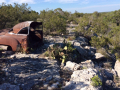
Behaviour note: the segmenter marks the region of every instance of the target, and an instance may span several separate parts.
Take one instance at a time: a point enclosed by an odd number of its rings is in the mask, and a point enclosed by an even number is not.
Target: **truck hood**
[[[0,35],[5,35],[10,29],[9,27],[8,29],[4,29],[0,30]]]

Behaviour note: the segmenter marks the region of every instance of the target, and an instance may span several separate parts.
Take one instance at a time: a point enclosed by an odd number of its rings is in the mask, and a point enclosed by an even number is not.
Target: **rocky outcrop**
[[[40,84],[46,89],[52,89],[50,90],[57,88],[62,85],[61,82],[65,78],[59,77],[62,75],[58,72],[62,69],[63,70],[62,74],[63,73],[67,71],[71,73],[69,77],[66,81],[65,86],[61,87],[65,90],[99,90],[105,88],[100,86],[98,87],[93,87],[91,84],[91,78],[96,75],[98,75],[104,83],[103,83],[107,89],[110,85],[112,87],[114,86],[113,77],[114,75],[117,76],[115,71],[114,69],[110,70],[112,68],[107,69],[103,69],[103,64],[105,65],[109,63],[106,62],[106,63],[101,62],[104,64],[98,63],[100,60],[100,62],[104,60],[105,58],[105,56],[100,53],[96,53],[96,48],[89,46],[88,45],[88,40],[85,38],[81,36],[79,37],[75,40],[68,41],[65,39],[59,36],[51,37],[53,36],[51,36],[45,37],[46,42],[47,41],[42,48],[43,51],[46,51],[48,47],[51,47],[52,48],[56,43],[60,45],[60,46],[64,46],[63,44],[64,40],[66,42],[71,42],[71,43],[77,50],[79,52],[78,55],[80,55],[80,59],[78,63],[70,61],[67,61],[64,67],[62,68],[61,69],[57,61],[49,58],[43,57],[40,56],[40,53],[36,54],[23,54],[19,53],[15,54],[9,56],[9,60],[7,61],[6,66],[2,68],[2,71],[4,71],[6,76],[7,77],[2,78],[3,80],[4,81],[8,79],[8,83],[12,83],[20,87],[24,90],[30,90],[30,89],[33,85]],[[116,64],[115,68],[118,73],[119,77],[120,68],[119,70],[120,63],[118,62],[116,62]],[[67,74],[66,74],[62,76],[69,75]],[[71,75],[72,73],[72,77]]]
[[[66,82],[66,85],[62,88],[65,90],[99,90],[103,88],[101,87],[96,87],[96,88],[91,85],[91,78],[99,73],[98,72],[96,69],[87,68],[89,69],[86,69],[74,71],[72,75],[71,74],[71,78],[69,82]]]
[[[106,89],[104,90],[109,89],[117,89],[117,88],[114,81],[113,82],[114,77],[117,77],[117,74],[115,70],[113,69],[108,69],[102,68],[98,66],[96,65],[98,64],[94,65],[94,63],[90,60],[85,60],[87,61],[82,61],[82,62],[78,64],[74,62],[68,61],[67,63],[66,61],[66,66],[63,68],[69,70],[70,72],[70,70],[74,73],[71,76],[71,77],[70,81],[66,82],[65,86],[64,87],[63,86],[64,90],[72,89],[70,90],[101,90]],[[91,83],[91,78],[96,75],[100,76],[99,77],[102,81],[103,85],[99,87],[96,87],[98,88],[92,86]]]

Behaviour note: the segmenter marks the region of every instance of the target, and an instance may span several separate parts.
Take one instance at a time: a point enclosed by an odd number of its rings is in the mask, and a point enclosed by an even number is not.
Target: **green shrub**
[[[58,44],[53,45],[53,47],[49,47],[47,51],[46,51],[44,55],[46,56],[50,56],[51,57],[54,59],[61,60],[63,64],[64,63],[67,61],[73,61],[77,60],[78,57],[79,59],[79,55],[75,48],[73,48],[73,45],[71,43],[67,43],[64,39],[63,46],[62,47]]]
[[[1,51],[4,49],[0,48],[0,52]]]
[[[95,75],[92,79],[91,77],[92,83],[91,83],[94,87],[101,86],[102,85],[102,81],[101,80],[98,76],[97,74],[96,77]]]
[[[116,59],[120,61],[120,53],[115,53]]]
[[[109,38],[102,36],[103,37],[99,37],[93,36],[95,37],[92,37],[90,42],[92,46],[96,47],[97,48],[105,47],[110,43]]]
[[[82,69],[86,69],[88,68],[84,66],[83,68],[82,66]]]
[[[117,87],[120,87],[120,78],[119,77],[114,75],[113,80],[115,83]]]
[[[47,57],[49,56],[49,52],[47,51],[43,54]]]

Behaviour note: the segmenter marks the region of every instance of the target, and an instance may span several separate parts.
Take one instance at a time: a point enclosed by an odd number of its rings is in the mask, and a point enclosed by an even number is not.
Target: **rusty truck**
[[[24,22],[23,22],[16,24],[13,28],[9,29],[4,29],[0,30],[0,45],[3,45],[8,46],[7,49],[8,50],[16,51],[20,51],[22,47],[22,49],[26,52],[28,51],[28,48],[36,48],[43,44],[43,26],[42,22],[26,21]]]

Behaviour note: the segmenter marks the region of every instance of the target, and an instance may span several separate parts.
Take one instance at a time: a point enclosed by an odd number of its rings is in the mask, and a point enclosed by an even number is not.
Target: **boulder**
[[[84,68],[94,68],[94,64],[91,60],[87,60],[80,63],[80,65]]]
[[[83,56],[87,56],[87,51],[81,46],[79,42],[74,42],[74,48],[76,48],[79,53]]]
[[[96,48],[89,46],[85,46],[84,48],[93,52],[96,53]]]
[[[95,59],[98,61],[102,61],[106,60],[105,56],[100,53],[95,53]]]
[[[66,70],[75,71],[76,70],[80,70],[82,68],[79,64],[69,61],[67,61],[66,64],[67,65],[63,68]]]
[[[120,90],[118,89],[117,88],[114,81],[110,80],[106,80],[104,90]]]
[[[96,58],[95,56],[95,58],[98,59],[105,58],[103,57],[105,56],[100,53],[95,53]]]
[[[77,42],[78,42],[82,45],[80,46],[87,46],[88,44],[88,39],[84,38],[86,37],[78,36],[80,37],[76,38]]]
[[[114,67],[115,71],[117,71],[118,76],[120,77],[120,62],[117,60]]]
[[[112,80],[106,80],[105,84],[108,86],[112,86],[113,88],[113,84],[114,84]]]
[[[89,69],[86,69],[74,71],[72,75],[71,74],[71,78],[69,82],[66,82],[66,85],[62,88],[65,90],[99,90],[103,87],[100,86],[96,87],[93,87],[91,84],[91,78],[96,75],[97,75],[98,71],[95,69],[87,68]]]
[[[86,42],[88,43],[88,39],[87,39],[84,37],[80,36],[76,38],[77,41],[81,41]]]

